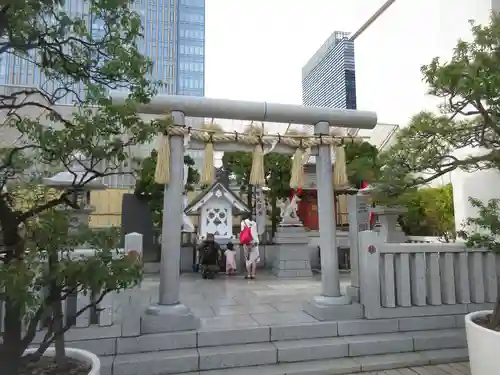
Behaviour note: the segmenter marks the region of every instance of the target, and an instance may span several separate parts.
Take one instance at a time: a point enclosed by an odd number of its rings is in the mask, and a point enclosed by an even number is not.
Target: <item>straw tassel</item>
[[[348,184],[347,170],[346,165],[346,158],[345,151],[344,147],[340,146],[341,147],[335,147],[335,153],[334,174],[333,172],[334,179],[333,184],[338,187],[342,187]]]
[[[214,146],[211,140],[205,144],[204,155],[204,164],[200,181],[200,185],[209,185],[213,184],[215,179],[214,162]]]
[[[304,180],[303,172],[303,168],[304,150],[301,148],[297,148],[294,154],[292,163],[291,172],[290,184],[290,188],[295,189],[302,187]]]
[[[158,148],[156,165],[154,179],[157,184],[168,184],[170,177],[170,157],[169,138],[168,134],[161,134],[158,140]]]
[[[304,170],[304,166],[307,162],[310,156],[310,149],[308,149],[304,151],[301,159],[301,166],[299,172],[298,179],[297,188],[302,188],[304,185],[305,177]]]
[[[334,190],[336,187],[341,188],[345,188],[349,184],[348,180],[346,166],[346,160],[345,151],[344,147],[340,146],[341,147],[335,147],[335,160],[334,171],[333,175],[334,177],[333,182]],[[336,198],[337,212],[347,212],[348,203],[346,195],[338,195]],[[338,224],[342,225],[347,224],[347,218],[343,215],[338,216]]]
[[[263,146],[259,143],[255,148],[253,153],[251,170],[249,183],[252,185],[261,186],[265,186],[264,165],[264,155]]]

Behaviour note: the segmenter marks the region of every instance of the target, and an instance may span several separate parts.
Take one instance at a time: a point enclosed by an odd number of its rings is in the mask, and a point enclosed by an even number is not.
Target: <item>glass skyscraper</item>
[[[134,0],[132,7],[141,15],[144,37],[139,42],[140,51],[153,61],[152,79],[163,81],[166,85],[159,91],[163,93],[193,96],[205,96],[205,0]],[[19,86],[37,86],[48,92],[55,92],[58,87],[54,80],[47,80],[33,63],[23,58],[9,54],[0,54],[0,85]],[[89,30],[98,37],[103,32],[102,21],[89,16],[88,3],[84,0],[66,0],[64,6],[69,15],[79,16],[86,20]],[[130,174],[107,176],[103,181],[110,187],[132,187],[135,182]],[[74,104],[77,100],[77,96],[84,97],[84,86],[80,85],[72,88],[77,94],[71,93],[58,100],[59,104]],[[155,144],[135,145],[132,152],[136,157],[147,157]],[[203,151],[190,150],[186,153],[192,156],[199,169],[203,163]],[[188,118],[188,125],[195,127],[200,127],[204,119]],[[122,167],[123,172],[130,172],[132,162]]]
[[[142,53],[151,58],[153,64],[152,79],[162,81],[167,85],[159,91],[172,94],[195,96],[204,96],[205,88],[205,0],[135,0],[133,7],[141,16],[144,29],[144,37],[139,44]],[[28,86],[37,86],[51,93],[57,89],[57,82],[50,82],[44,78],[39,69],[32,63],[23,58],[9,54],[1,54],[0,59],[0,84]],[[88,3],[84,0],[67,0],[65,4],[66,12],[84,17],[88,12]],[[102,32],[101,21],[87,16],[88,26],[96,36]],[[62,104],[72,104],[77,99],[73,93],[58,101]],[[81,97],[85,93],[82,86],[73,88]]]
[[[141,15],[144,27],[144,39],[141,44],[143,54],[150,57],[154,63],[153,72],[153,78],[161,80],[167,84],[163,91],[172,94],[195,96],[204,96],[205,90],[205,0],[135,0],[135,7]]]
[[[337,31],[335,31],[317,52],[313,56],[302,69],[302,101],[304,106],[314,106],[349,109],[356,109],[356,92],[355,75],[354,52],[354,44],[349,38],[349,33]]]

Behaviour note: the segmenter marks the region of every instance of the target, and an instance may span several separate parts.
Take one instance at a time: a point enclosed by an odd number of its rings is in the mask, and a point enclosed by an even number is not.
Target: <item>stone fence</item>
[[[500,257],[485,249],[467,249],[463,244],[435,243],[384,243],[379,233],[372,231],[364,231],[359,234],[359,251],[351,275],[351,288],[358,288],[357,300],[363,305],[365,318],[372,319],[462,315],[474,311],[492,308],[499,292],[500,270]],[[120,293],[110,293],[93,309],[87,311],[77,318],[75,327],[66,333],[65,338],[71,346],[74,341],[104,338],[135,336],[140,334],[140,317],[151,302],[151,295],[136,287]],[[92,295],[81,293],[67,297],[63,304],[64,316],[69,317],[93,299]],[[137,250],[142,240],[138,234],[130,234],[123,253],[130,249]],[[46,327],[42,321],[35,343],[42,339]],[[0,302],[0,324],[2,324],[3,306]],[[87,250],[82,250],[80,255],[87,256],[91,253]],[[269,251],[267,258],[272,259],[273,251]]]
[[[192,233],[183,233],[183,240],[181,247],[180,272],[191,272],[195,257],[195,244],[194,240],[196,236]],[[270,231],[266,231],[264,238],[259,247],[260,255],[260,259],[259,268],[272,269],[275,257],[277,245],[270,240],[271,236]],[[350,261],[349,251],[350,247],[349,232],[343,231],[337,231],[337,244],[339,251],[339,265],[341,269],[350,270]],[[308,251],[311,267],[316,270],[320,270],[319,232],[308,232],[310,240],[309,245],[305,251]],[[423,236],[408,236],[407,242],[412,243],[442,243],[443,241],[439,237]],[[159,273],[160,262],[149,262],[145,264],[145,273]],[[243,254],[242,249],[237,249],[237,263],[244,270]],[[158,243],[158,252],[160,245]]]
[[[465,314],[472,311],[491,309],[498,296],[498,284],[500,273],[500,257],[485,249],[470,249],[459,243],[383,243],[378,233],[371,231],[360,232],[357,272],[353,274],[359,278],[359,295],[361,304],[364,305],[365,317],[370,319]]]

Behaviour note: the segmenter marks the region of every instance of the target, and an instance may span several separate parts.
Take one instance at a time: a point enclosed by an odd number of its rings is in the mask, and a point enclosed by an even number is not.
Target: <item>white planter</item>
[[[86,363],[91,366],[90,371],[88,375],[100,375],[100,368],[101,366],[99,358],[94,354],[90,352],[81,349],[71,348],[66,348],[66,356],[73,359]],[[48,348],[44,354],[44,356],[55,356],[55,349],[52,347]],[[35,353],[37,349],[26,349],[25,354]]]
[[[499,353],[500,343],[500,332],[490,330],[476,324],[472,321],[475,319],[492,313],[492,311],[481,311],[472,313],[465,316],[465,324],[469,356],[471,371],[471,375],[477,375],[496,374],[500,368],[500,357]]]

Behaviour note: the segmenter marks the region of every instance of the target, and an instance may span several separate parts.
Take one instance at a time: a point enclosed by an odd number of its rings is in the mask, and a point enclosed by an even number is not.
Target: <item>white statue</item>
[[[280,210],[280,215],[281,219],[283,219],[285,210],[286,209],[288,198],[287,200],[281,199],[280,199],[277,204],[277,208],[281,209]]]
[[[294,219],[294,220],[298,219],[298,215],[297,211],[298,207],[297,203],[300,202],[300,198],[296,195],[294,195],[292,199],[288,198],[287,198],[285,202],[285,206],[282,212],[282,218],[285,219]]]

